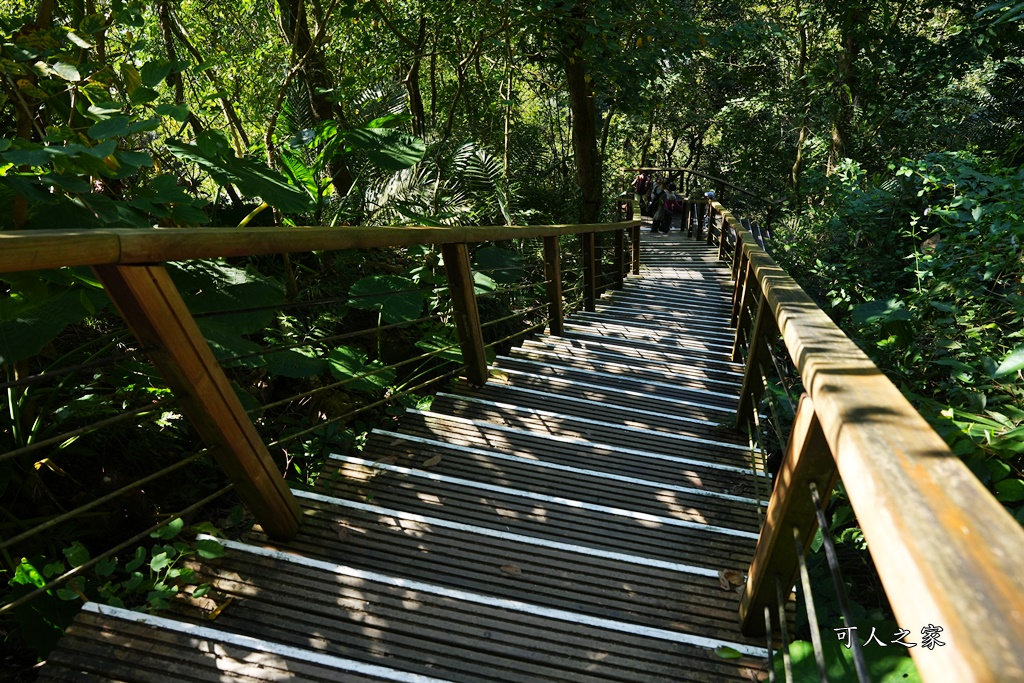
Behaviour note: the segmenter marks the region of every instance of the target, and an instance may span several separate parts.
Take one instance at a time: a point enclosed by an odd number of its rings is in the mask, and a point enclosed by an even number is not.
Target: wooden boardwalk
[[[729,271],[704,242],[643,234],[643,274],[601,301],[596,312],[570,317],[563,337],[539,336],[497,361],[487,386],[439,394],[429,410],[409,411],[392,431],[375,430],[361,453],[334,456],[315,493],[298,492],[307,519],[294,542],[274,545],[256,529],[245,542],[228,542],[224,559],[204,563],[199,571],[216,587],[209,599],[160,618],[89,604],[43,669],[40,681],[453,681],[752,681],[766,656],[763,642],[741,637],[737,624],[738,595],[728,581],[746,571],[756,542],[760,518],[756,483],[765,477],[752,469],[748,439],[720,426],[731,423],[743,371],[731,358]],[[725,659],[714,652],[723,645],[743,653],[740,659]],[[203,611],[204,602],[224,607],[215,617]]]

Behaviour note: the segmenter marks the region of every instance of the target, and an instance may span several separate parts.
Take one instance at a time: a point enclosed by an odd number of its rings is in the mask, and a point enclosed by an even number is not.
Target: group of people
[[[652,179],[648,172],[640,172],[632,183],[632,190],[637,197],[641,208],[641,213],[652,218],[651,232],[655,234],[666,235],[673,229],[687,232],[682,225],[684,210],[683,198],[676,193],[676,185],[667,178]],[[704,195],[710,199],[714,199],[714,192],[710,191]]]

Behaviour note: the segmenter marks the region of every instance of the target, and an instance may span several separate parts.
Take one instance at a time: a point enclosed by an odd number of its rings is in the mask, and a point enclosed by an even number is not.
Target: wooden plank
[[[929,624],[943,627],[942,638],[946,646],[933,649],[913,648],[911,652],[924,679],[965,682],[1024,681],[1024,530],[957,457],[885,375],[865,355],[761,248],[747,230],[740,230],[755,272],[808,392],[860,524],[873,551],[873,558],[899,624],[914,631]]]
[[[813,481],[826,496],[824,504],[836,481],[837,471],[810,398],[804,394],[800,401],[785,456],[779,471],[753,561],[749,570],[740,605],[740,621],[743,632],[749,635],[760,635],[765,633],[764,606],[773,606],[772,615],[777,614],[776,579],[782,586],[785,593],[795,584],[799,566],[791,529],[799,528],[806,552],[818,526],[808,485]]]
[[[297,532],[300,518],[299,508],[232,387],[197,326],[165,268],[161,266],[95,266],[94,271],[125,320],[143,346],[152,348],[150,358],[179,400],[182,408],[250,509],[274,538],[288,539]]]
[[[14,272],[71,266],[149,263],[200,258],[231,257],[309,251],[408,246],[422,244],[445,244],[468,243],[611,231],[641,225],[639,220],[623,223],[522,226],[456,226],[452,227],[394,226],[365,227],[361,226],[328,227],[186,228],[118,229],[87,231],[69,230],[0,231],[0,272]]]
[[[487,363],[480,318],[475,295],[473,276],[471,270],[467,244],[444,244],[442,248],[442,254],[453,305],[456,328],[460,342],[463,360],[467,367],[467,378],[473,385],[482,386],[487,382],[488,374]]]
[[[562,277],[561,273],[559,245],[557,236],[545,236],[543,240],[546,288],[548,303],[549,330],[552,335],[562,335],[564,315],[563,304]]]

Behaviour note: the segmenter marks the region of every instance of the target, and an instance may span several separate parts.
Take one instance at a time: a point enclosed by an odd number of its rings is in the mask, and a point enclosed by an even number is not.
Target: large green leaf
[[[166,143],[167,148],[178,157],[195,163],[210,174],[220,184],[235,184],[246,196],[258,196],[266,203],[286,213],[293,213],[305,211],[311,208],[310,198],[305,191],[288,183],[285,177],[260,162],[235,158],[220,145],[210,144],[191,145],[177,140],[169,139]],[[210,142],[221,136],[210,135],[203,139],[202,143]]]
[[[376,394],[384,390],[394,382],[396,374],[394,369],[381,370],[384,366],[378,361],[368,361],[365,353],[353,347],[345,346],[339,346],[329,354],[328,359],[331,374],[339,380],[346,380],[356,377],[362,377],[346,385],[347,390]]]
[[[349,296],[353,298],[348,302],[351,306],[365,310],[379,310],[384,321],[388,323],[399,323],[417,319],[421,316],[426,292],[408,290],[416,290],[416,284],[410,278],[394,275],[374,275],[362,279],[353,284],[349,291]]]
[[[298,350],[285,350],[266,354],[264,358],[266,363],[266,370],[273,375],[299,379],[315,376],[328,371],[328,361],[306,355]]]
[[[1016,347],[1004,357],[1002,361],[995,371],[992,376],[996,378],[1016,372],[1024,368],[1024,343]]]
[[[0,308],[0,364],[14,362],[34,355],[61,333],[68,325],[79,322],[107,305],[110,301],[102,291],[77,285],[55,288],[36,283],[24,297],[9,297]]]
[[[398,171],[411,167],[423,159],[426,149],[422,139],[391,128],[365,128],[347,131],[344,138],[354,146],[366,152],[371,162],[385,170]]]
[[[521,256],[516,252],[495,246],[489,246],[476,251],[473,256],[473,261],[477,269],[486,273],[495,281],[500,284],[510,284],[518,281],[523,276],[522,261]]]

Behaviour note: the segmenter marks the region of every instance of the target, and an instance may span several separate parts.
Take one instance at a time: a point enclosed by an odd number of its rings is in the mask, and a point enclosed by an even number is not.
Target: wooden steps
[[[766,481],[745,438],[729,430],[743,369],[731,362],[729,270],[716,262],[713,249],[675,234],[665,238],[644,234],[644,275],[604,299],[596,312],[572,316],[563,337],[538,336],[497,361],[487,386],[440,393],[428,410],[408,411],[393,429],[373,431],[361,452],[333,455],[314,492],[296,491],[305,517],[299,535],[289,543],[273,543],[257,528],[243,541],[226,543],[226,557],[196,566],[223,610],[212,620],[199,604],[156,617],[89,604],[43,669],[40,681],[264,681],[268,680],[457,682],[608,681],[750,681],[766,655],[763,644],[738,634],[736,591],[723,588],[722,570],[746,571],[756,542]],[[724,645],[744,654],[727,660],[714,652]]]

